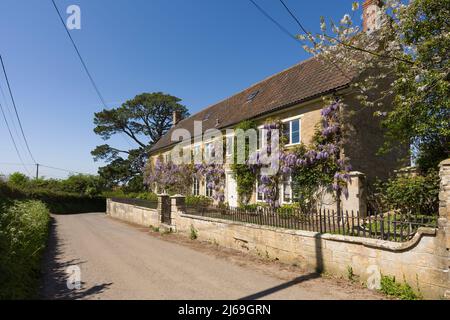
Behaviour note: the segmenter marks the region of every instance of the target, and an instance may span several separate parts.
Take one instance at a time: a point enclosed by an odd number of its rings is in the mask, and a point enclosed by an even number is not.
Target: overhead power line
[[[69,173],[81,174],[86,175],[90,175],[89,173],[85,173],[79,172],[72,170],[61,168],[50,166],[42,164],[34,164],[16,163],[4,162],[0,162],[0,165],[11,166],[19,166],[21,165],[26,167],[27,166],[37,166],[49,169],[61,171]],[[27,171],[28,173],[30,172],[28,171]]]
[[[297,23],[300,27],[303,32],[307,35],[309,34],[309,33],[299,20],[288,7],[283,0],[279,0],[291,16]]]
[[[66,32],[81,63],[94,89],[98,96],[98,97],[102,104],[105,109],[108,109],[108,107],[103,96],[100,91],[85,62],[81,54],[79,49],[70,33],[58,8],[55,1],[51,0],[55,9],[56,12]],[[131,143],[122,135],[121,135],[123,139],[127,142],[130,147],[132,147]]]
[[[3,108],[3,106],[0,102],[0,109],[4,120],[8,131],[12,142],[14,146],[16,152],[20,162],[22,162],[18,165],[22,165],[27,173],[30,175],[31,175],[30,171],[28,171],[28,169],[25,164],[17,146],[17,145],[13,136],[8,122]]]
[[[261,7],[253,0],[249,0],[262,14],[275,24],[285,33],[286,33],[297,42],[304,44],[300,39],[291,33],[286,29],[271,16]],[[328,63],[330,63],[345,77],[349,80],[351,81],[353,79],[345,73],[336,63],[327,59],[326,59]],[[306,33],[306,35],[310,35],[300,22],[295,16],[293,16],[302,29],[302,31]],[[288,9],[286,5],[282,2],[285,8]],[[292,16],[294,14],[289,10]]]
[[[20,138],[20,134],[18,130],[14,120],[14,116],[9,105],[8,100],[1,85],[0,86],[0,91],[2,95],[4,102],[5,108],[7,112],[13,128],[14,130],[15,135]]]
[[[289,37],[293,39],[297,42],[301,42],[300,39],[293,34],[289,31],[275,19],[266,11],[253,0],[249,0],[260,12],[262,14],[273,23],[284,33]]]
[[[380,54],[380,53],[363,48],[352,45],[352,44],[341,41],[339,38],[335,37],[331,37],[325,34],[324,33],[324,37],[325,37],[329,40],[335,41],[343,46],[353,50],[362,52],[375,56],[383,58],[387,58],[397,60],[411,65],[415,64],[412,61],[399,57],[388,55]],[[302,30],[307,36],[311,36],[311,33],[309,32],[305,29],[300,21],[292,11],[286,4],[283,0],[279,0],[284,7],[290,15],[297,23]],[[314,42],[313,40],[314,44],[317,44]]]
[[[28,152],[30,156],[34,163],[36,163],[36,161],[32,153],[22,125],[14,98],[9,80],[6,70],[4,62],[1,53],[0,56],[0,60],[8,88],[12,102],[19,125],[23,139],[25,143]]]
[[[99,99],[105,108],[107,108],[107,105],[96,83],[91,75],[91,74],[75,42],[70,33],[54,0],[51,0],[55,9],[64,28],[73,46],[82,65],[86,73],[89,78],[91,83],[95,90],[99,98]]]
[[[40,166],[48,169],[51,169],[65,172],[70,173],[80,174],[85,175],[90,175],[90,174],[78,172],[76,171],[66,169],[54,167],[41,164],[40,165]]]

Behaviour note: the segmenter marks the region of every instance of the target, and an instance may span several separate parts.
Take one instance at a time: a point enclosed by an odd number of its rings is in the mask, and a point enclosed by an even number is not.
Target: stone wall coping
[[[295,230],[259,225],[236,221],[231,221],[224,219],[215,218],[192,215],[184,213],[180,213],[180,217],[182,217],[199,220],[223,223],[231,225],[238,225],[251,228],[268,230],[280,233],[295,235],[311,238],[316,238],[333,241],[350,243],[362,245],[366,247],[376,248],[388,251],[401,252],[409,249],[417,245],[420,240],[423,236],[435,236],[437,232],[435,228],[419,228],[417,232],[411,240],[403,243],[376,239],[331,234],[323,234],[316,232],[301,230]]]
[[[176,195],[174,195],[169,198],[175,199],[180,198],[185,198],[185,196],[178,194]]]
[[[352,177],[361,176],[365,176],[365,174],[361,172],[357,171],[352,171],[348,173],[350,174],[349,175]]]
[[[448,159],[447,159],[443,161],[440,163],[440,167],[445,166],[450,166],[450,158]]]
[[[113,204],[118,204],[131,207],[145,210],[152,211],[156,212],[157,210],[158,209],[154,209],[146,207],[139,206],[135,205],[127,204],[119,202],[116,202],[109,198],[106,199],[108,200]]]

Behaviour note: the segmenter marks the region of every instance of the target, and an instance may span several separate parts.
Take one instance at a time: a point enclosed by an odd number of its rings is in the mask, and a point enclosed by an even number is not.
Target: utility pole
[[[37,162],[36,165],[36,180],[40,179],[39,178],[39,166],[40,166]]]

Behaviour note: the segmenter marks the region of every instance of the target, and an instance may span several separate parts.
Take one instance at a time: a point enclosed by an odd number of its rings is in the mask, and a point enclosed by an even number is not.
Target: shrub
[[[187,196],[185,200],[186,205],[191,206],[207,206],[211,204],[212,204],[212,199],[204,196]]]
[[[73,193],[61,192],[43,189],[23,190],[6,184],[0,181],[0,197],[13,200],[23,200],[30,199],[39,200],[45,203],[50,211],[55,214],[69,214],[76,213],[99,212],[106,212],[106,202],[105,198],[99,196],[93,197]]]
[[[419,300],[423,298],[420,294],[416,294],[409,284],[404,281],[404,283],[397,283],[395,277],[382,276],[381,281],[381,287],[380,291],[387,295],[398,298],[404,300]]]
[[[192,224],[190,227],[190,239],[192,240],[196,240],[198,237],[198,232]]]
[[[277,213],[278,213],[280,217],[284,218],[288,218],[292,216],[297,215],[299,214],[300,206],[300,204],[296,203],[292,203],[294,204],[285,204],[277,209]]]
[[[429,215],[437,215],[439,203],[438,197],[439,193],[439,184],[440,180],[437,171],[430,171],[427,175],[409,176],[400,176],[390,179],[385,183],[378,184],[379,201],[383,207],[383,209],[396,209],[403,213],[407,213]]]
[[[153,201],[157,201],[158,199],[157,195],[155,193],[149,192],[125,192],[122,190],[116,190],[118,191],[114,191],[102,192],[104,193],[102,195],[106,198],[122,198],[135,199],[139,199]]]
[[[257,211],[260,206],[259,204],[246,204],[240,203],[239,208],[244,210],[252,212]]]
[[[13,173],[9,176],[8,181],[12,186],[19,187],[24,187],[28,184],[30,180],[29,179],[27,176],[21,173],[17,172],[16,172],[14,173]]]
[[[40,190],[44,190],[50,192],[62,192],[87,196],[96,196],[100,194],[104,188],[104,186],[99,177],[92,175],[87,175],[81,174],[69,176],[68,178],[63,180],[38,178],[40,179],[31,179],[21,173],[15,172],[8,177],[7,183],[10,187],[19,189],[25,192]]]
[[[25,299],[34,298],[36,294],[40,272],[40,268],[42,253],[46,243],[48,233],[49,221],[49,210],[42,202],[33,200],[21,201],[9,201],[3,200],[0,204],[0,287],[0,299]]]

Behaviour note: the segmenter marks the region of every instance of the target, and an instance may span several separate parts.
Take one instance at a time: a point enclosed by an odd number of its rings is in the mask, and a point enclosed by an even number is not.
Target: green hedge
[[[439,199],[440,179],[437,171],[430,171],[427,175],[407,176],[399,176],[388,180],[387,182],[378,184],[378,200],[385,209],[396,209],[403,213],[408,213],[426,215],[438,215]]]
[[[189,195],[191,196],[186,196],[185,202],[187,206],[207,206],[213,203],[212,199],[204,196],[193,196]]]
[[[36,297],[40,274],[40,269],[42,254],[46,244],[48,233],[50,217],[48,208],[42,202],[34,200],[16,201],[12,201],[0,198],[0,299],[28,299]]]
[[[106,199],[102,196],[91,197],[84,195],[69,193],[52,191],[43,189],[29,190],[22,190],[10,186],[4,183],[0,183],[0,198],[20,200],[24,200],[28,199],[39,200],[46,204],[51,213],[58,214],[69,214],[95,212],[106,212]]]
[[[158,199],[157,195],[151,192],[138,192],[140,193],[134,192],[124,192],[121,190],[119,191],[113,191],[103,192],[102,196],[106,198],[120,198],[135,199],[139,199],[153,201],[157,201]]]

